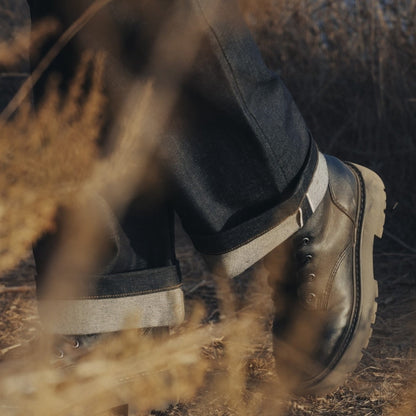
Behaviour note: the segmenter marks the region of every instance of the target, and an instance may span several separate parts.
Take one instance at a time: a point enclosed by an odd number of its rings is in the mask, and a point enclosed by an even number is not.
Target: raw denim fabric
[[[167,158],[177,185],[178,191],[175,196],[175,208],[179,213],[186,229],[191,236],[213,234],[230,229],[259,215],[283,201],[289,188],[293,187],[306,160],[311,142],[310,135],[292,97],[277,74],[267,68],[251,35],[239,14],[236,1],[202,1],[196,0],[192,2],[196,14],[205,24],[205,33],[202,39],[201,48],[185,86],[182,97],[183,115],[173,121],[178,124],[177,131],[169,133],[166,142],[169,152]]]
[[[120,262],[105,274],[118,274],[124,285],[124,296],[134,289],[130,279],[124,279],[125,272],[144,271],[177,267],[173,244],[173,209],[177,212],[186,230],[200,250],[205,250],[202,241],[209,240],[210,252],[230,250],[238,242],[251,240],[260,232],[270,227],[271,211],[279,212],[279,205],[286,200],[301,179],[306,183],[311,180],[311,172],[307,168],[315,144],[291,96],[280,77],[265,65],[256,44],[242,19],[236,0],[199,0],[173,1],[159,0],[145,3],[160,4],[160,12],[141,16],[138,22],[119,15],[116,2],[109,5],[114,24],[126,40],[124,49],[118,54],[109,53],[111,59],[117,60],[133,75],[142,76],[158,29],[174,7],[185,7],[189,18],[202,24],[203,32],[197,55],[181,87],[180,95],[162,141],[160,152],[167,175],[167,181],[173,190],[169,195],[169,201],[156,205],[144,205],[140,196],[134,199],[125,216],[118,219],[121,225],[120,232],[126,236],[118,250],[134,251],[135,260],[133,265]],[[52,13],[65,20],[65,3],[51,0],[36,0],[30,3],[34,17]],[[34,251],[40,276],[57,242],[56,236],[46,236]],[[76,61],[77,45],[73,44],[66,48],[50,70],[60,70],[68,79],[70,63]],[[155,88],[163,88],[174,60],[169,59],[156,70]],[[111,295],[112,288],[99,281],[100,294]],[[230,241],[215,237],[229,231],[234,236]],[[111,91],[117,91],[118,79],[113,79]],[[180,32],[186,25],[179,25],[175,29]]]

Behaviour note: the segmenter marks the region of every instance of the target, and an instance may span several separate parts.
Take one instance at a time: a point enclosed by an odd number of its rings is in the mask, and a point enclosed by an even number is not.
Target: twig
[[[203,280],[199,282],[194,286],[190,288],[187,291],[185,288],[185,292],[188,294],[191,294],[197,290],[202,287],[212,287],[212,285],[208,284],[208,281],[204,279]]]
[[[35,286],[33,285],[28,285],[24,286],[9,286],[11,287],[4,286],[0,286],[0,294],[14,292],[26,292],[30,291],[35,290]]]
[[[14,345],[0,350],[0,355],[4,355],[8,353],[9,351],[13,350],[22,346],[22,344],[20,343]]]
[[[400,316],[400,319],[405,319],[415,314],[416,314],[416,311],[411,311],[413,312],[410,312]]]
[[[14,97],[0,115],[0,120],[6,120],[13,114],[28,95],[41,76],[60,52],[70,41],[96,14],[99,11],[105,6],[113,0],[98,0],[91,5],[60,37],[44,57],[35,69],[30,77],[28,77]]]
[[[386,235],[397,243],[411,252],[411,253],[416,254],[416,248],[412,247],[393,234],[387,230],[385,228],[384,230],[384,234]]]
[[[380,367],[372,366],[368,366],[354,374],[358,376],[361,375],[366,372],[371,370],[376,371],[382,372],[384,370]]]
[[[375,357],[367,350],[363,349],[362,351],[363,355],[365,355],[375,362],[376,363],[378,364],[380,360]]]

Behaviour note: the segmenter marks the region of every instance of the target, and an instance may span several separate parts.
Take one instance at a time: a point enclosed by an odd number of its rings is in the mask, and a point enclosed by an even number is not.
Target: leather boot
[[[356,368],[362,356],[362,350],[367,347],[376,315],[378,288],[373,276],[373,246],[374,234],[381,238],[384,224],[385,197],[384,186],[380,178],[368,169],[354,164],[344,163],[333,157],[325,156],[328,168],[329,183],[324,198],[304,226],[265,258],[265,264],[270,273],[269,281],[273,289],[275,312],[273,331],[277,371],[291,391],[300,394],[322,394],[330,391],[342,384],[348,374]]]

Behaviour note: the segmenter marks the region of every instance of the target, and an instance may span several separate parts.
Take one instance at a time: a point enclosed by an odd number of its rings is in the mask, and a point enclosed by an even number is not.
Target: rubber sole
[[[372,334],[372,329],[375,322],[377,309],[378,286],[373,273],[373,252],[374,236],[382,237],[385,219],[386,197],[384,185],[380,177],[372,171],[362,166],[354,164],[347,164],[355,175],[361,188],[361,204],[357,212],[357,222],[359,226],[356,231],[355,262],[357,285],[353,318],[352,329],[349,335],[349,341],[338,361],[334,363],[322,374],[307,382],[302,388],[302,394],[322,395],[332,391],[343,384],[348,375],[355,369],[361,360],[364,351],[367,347]]]

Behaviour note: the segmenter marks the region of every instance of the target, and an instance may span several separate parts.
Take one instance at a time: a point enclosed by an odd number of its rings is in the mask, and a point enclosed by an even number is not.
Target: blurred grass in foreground
[[[391,207],[398,200],[397,212],[388,218],[392,233],[403,244],[412,246],[416,219],[414,184],[415,173],[416,89],[416,1],[391,1],[384,5],[378,0],[357,1],[351,7],[340,1],[306,0],[247,0],[241,2],[249,23],[269,64],[280,71],[323,151],[366,165],[380,173],[386,182]],[[250,356],[269,336],[265,330],[270,311],[266,283],[257,275],[246,307],[239,311],[233,304],[227,282],[218,282],[218,294],[222,318],[219,324],[200,325],[202,314],[196,308],[189,324],[177,330],[172,338],[155,341],[137,334],[127,333],[106,343],[72,369],[51,369],[46,358],[37,353],[21,363],[3,363],[0,375],[2,414],[9,415],[90,415],[100,408],[128,400],[134,404],[138,414],[180,399],[189,401],[198,391],[204,400],[200,404],[211,409],[227,408],[222,414],[249,415],[256,414],[278,414],[285,401],[284,388],[269,374],[259,380],[267,380],[266,386],[257,386],[253,394],[248,393]],[[100,114],[103,104],[100,88],[100,64],[94,63],[97,82],[88,96],[81,99],[82,71],[69,96],[62,100],[54,87],[35,118],[26,106],[22,106],[14,119],[1,127],[4,148],[14,148],[17,162],[2,152],[2,166],[12,171],[5,178],[2,207],[20,198],[19,209],[10,208],[9,215],[19,215],[2,230],[3,246],[4,269],[22,257],[24,250],[51,222],[56,205],[71,198],[72,191],[60,199],[58,190],[63,182],[70,184],[70,189],[82,187],[92,174],[94,186],[109,165],[105,163],[93,169],[96,156],[94,143],[100,128]],[[24,244],[12,239],[21,225]],[[64,125],[67,133],[64,151],[59,143]],[[34,225],[21,222],[32,211]],[[37,152],[44,155],[34,165],[31,156]],[[117,155],[109,162],[123,168],[123,160],[117,160]],[[210,379],[209,388],[203,383]]]

